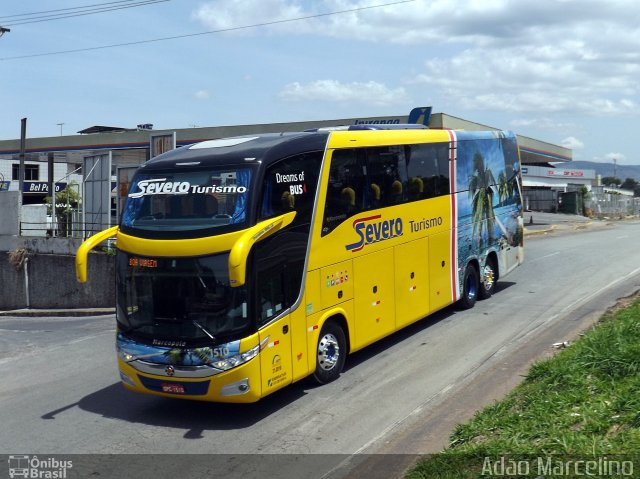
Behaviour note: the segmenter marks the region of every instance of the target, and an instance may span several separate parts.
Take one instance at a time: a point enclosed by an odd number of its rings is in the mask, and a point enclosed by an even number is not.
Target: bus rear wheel
[[[480,281],[479,292],[479,299],[487,299],[491,297],[494,292],[496,288],[496,284],[498,277],[498,272],[497,267],[493,258],[489,257],[486,262]]]
[[[462,309],[471,309],[475,304],[478,296],[479,284],[479,276],[476,267],[472,264],[468,264],[465,270],[463,282],[463,287],[462,296],[460,299],[459,303]]]
[[[316,382],[320,384],[325,384],[335,380],[339,377],[344,365],[347,350],[345,334],[343,330],[336,322],[330,320],[325,323],[322,329],[318,339],[316,359],[316,368],[313,377]]]

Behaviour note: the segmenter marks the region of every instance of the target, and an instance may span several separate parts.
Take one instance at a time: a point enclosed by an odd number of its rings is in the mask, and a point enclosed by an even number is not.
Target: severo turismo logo
[[[386,220],[381,219],[381,214],[362,218],[358,218],[353,221],[354,232],[358,235],[359,239],[357,242],[345,246],[346,250],[354,252],[360,251],[367,245],[401,236],[403,235],[403,223],[401,218],[393,218]]]
[[[226,186],[216,185],[203,186],[193,185],[186,181],[177,182],[171,181],[166,181],[166,178],[160,178],[156,179],[142,180],[136,184],[140,191],[127,194],[131,198],[138,198],[149,195],[156,195],[167,194],[182,195],[191,193],[196,194],[223,193],[244,193],[248,190],[245,186],[231,185]]]

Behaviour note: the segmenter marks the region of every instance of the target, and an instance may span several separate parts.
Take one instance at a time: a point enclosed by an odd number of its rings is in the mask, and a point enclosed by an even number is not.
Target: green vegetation
[[[66,188],[55,195],[56,204],[55,209],[58,235],[67,236],[71,235],[72,229],[72,211],[77,208],[80,201],[79,185],[74,181],[70,181]],[[52,196],[47,196],[44,201],[48,206],[47,214],[51,216],[52,206]]]
[[[479,413],[467,424],[459,425],[451,436],[451,447],[445,451],[417,463],[406,477],[412,479],[467,478],[490,477],[539,477],[540,472],[533,464],[540,458],[553,458],[564,463],[570,460],[631,460],[635,469],[631,477],[640,477],[640,298],[630,304],[606,314],[596,326],[573,344],[550,359],[538,362],[532,366],[525,381],[500,402],[494,404]],[[515,475],[490,473],[489,462],[493,465],[502,461],[507,466],[515,461],[532,461],[526,475],[521,474],[526,467]],[[594,475],[578,474],[572,469],[557,475],[547,474],[543,477],[616,477],[615,473]]]

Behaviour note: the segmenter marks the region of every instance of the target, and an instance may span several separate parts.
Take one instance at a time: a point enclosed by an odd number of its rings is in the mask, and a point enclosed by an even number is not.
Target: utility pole
[[[20,204],[22,204],[23,191],[25,172],[25,166],[26,144],[26,134],[27,118],[22,118],[21,121],[20,153],[19,156],[19,174],[18,178],[19,180]]]
[[[57,123],[58,126],[60,126],[60,135],[61,137],[63,133],[62,128],[62,126],[66,123],[62,122],[61,123]]]
[[[0,26],[0,37],[1,37],[6,33],[11,31],[9,30],[11,29]]]

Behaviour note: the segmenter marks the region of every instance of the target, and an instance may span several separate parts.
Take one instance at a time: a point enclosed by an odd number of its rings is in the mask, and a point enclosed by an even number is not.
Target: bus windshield
[[[156,343],[163,340],[176,340],[190,345],[199,344],[215,344],[221,339],[240,332],[246,332],[251,325],[247,307],[247,296],[245,287],[230,288],[228,274],[228,252],[209,256],[184,258],[146,258],[118,251],[117,260],[117,319],[124,333],[151,339]]]
[[[123,212],[122,225],[140,230],[157,231],[187,231],[200,230],[230,225],[242,225],[247,219],[247,203],[252,170],[245,168],[221,168],[202,170],[184,170],[152,173],[142,172],[136,175],[129,191]]]

